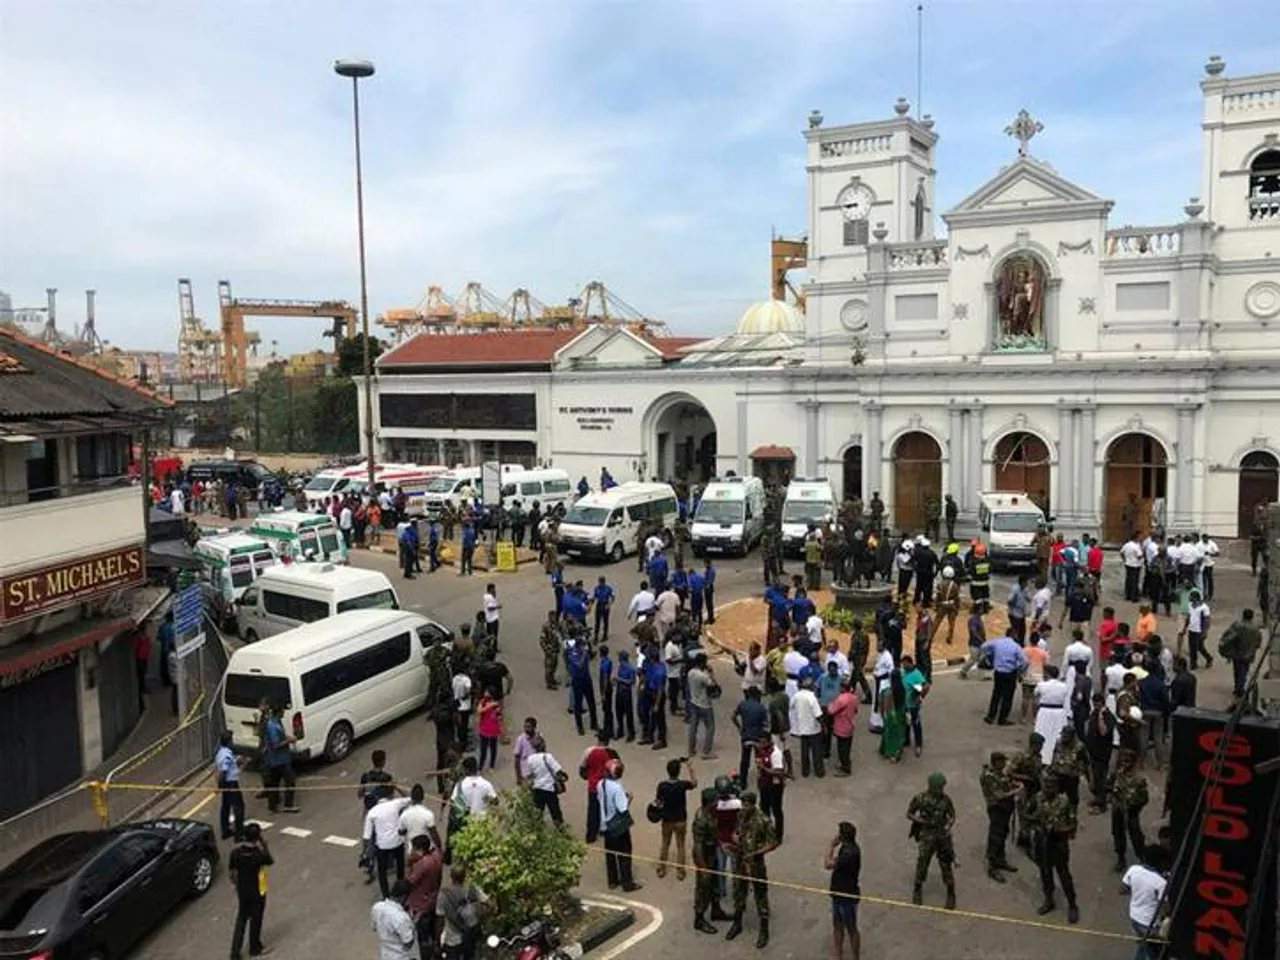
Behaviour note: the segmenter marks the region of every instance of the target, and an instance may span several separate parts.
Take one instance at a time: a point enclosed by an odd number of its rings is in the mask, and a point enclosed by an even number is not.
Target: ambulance
[[[298,561],[326,561],[342,564],[348,563],[348,553],[336,523],[328,514],[296,511],[283,511],[258,515],[249,529],[249,533],[267,542],[278,557],[287,563]]]
[[[698,556],[715,553],[745,556],[763,535],[765,491],[762,479],[755,477],[734,477],[712,479],[703,490],[690,527],[692,550]]]
[[[1035,535],[1047,523],[1045,514],[1026,492],[991,491],[980,493],[979,512],[980,538],[985,547],[993,569],[1034,566],[1036,561],[1035,548]]]

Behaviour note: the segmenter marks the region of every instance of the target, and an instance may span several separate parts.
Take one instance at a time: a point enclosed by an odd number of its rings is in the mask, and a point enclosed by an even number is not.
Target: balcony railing
[[[133,486],[133,481],[128,475],[94,478],[80,478],[64,484],[11,491],[0,491],[0,508],[11,507],[27,504],[96,494],[108,490]]]
[[[1259,193],[1249,198],[1249,219],[1253,222],[1271,222],[1280,221],[1280,193]]]
[[[947,240],[893,245],[888,249],[888,268],[892,271],[927,269],[946,267],[949,261]]]
[[[1177,226],[1163,226],[1159,227],[1127,227],[1107,232],[1105,252],[1108,258],[1154,258],[1179,255],[1181,248],[1181,229]]]

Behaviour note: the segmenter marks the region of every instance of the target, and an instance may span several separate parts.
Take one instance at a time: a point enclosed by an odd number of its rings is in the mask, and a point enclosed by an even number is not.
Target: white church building
[[[375,381],[375,439],[382,457],[451,463],[497,459],[550,464],[595,481],[604,466],[619,480],[639,476],[703,478],[728,471],[829,477],[839,494],[883,497],[897,526],[919,530],[925,498],[950,493],[970,517],[983,489],[1044,491],[1062,528],[1123,537],[1121,510],[1131,497],[1171,529],[1246,536],[1254,504],[1276,497],[1280,466],[1280,73],[1229,78],[1215,56],[1203,76],[1202,188],[1163,225],[1115,228],[1108,222],[1111,204],[1035,154],[1040,123],[1024,110],[1009,125],[1012,161],[940,217],[947,235],[935,236],[935,124],[899,101],[889,119],[831,127],[815,112],[805,133],[808,210],[806,310],[771,300],[750,308],[729,336],[708,340],[651,337],[618,327],[417,335],[379,358]]]

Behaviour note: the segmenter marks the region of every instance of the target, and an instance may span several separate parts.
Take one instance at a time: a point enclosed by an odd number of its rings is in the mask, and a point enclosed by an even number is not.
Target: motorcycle
[[[559,929],[548,921],[535,920],[509,938],[501,938],[495,934],[488,937],[486,943],[491,950],[501,949],[514,951],[508,955],[514,960],[579,960],[583,955],[581,945],[575,942],[565,946],[560,943]]]

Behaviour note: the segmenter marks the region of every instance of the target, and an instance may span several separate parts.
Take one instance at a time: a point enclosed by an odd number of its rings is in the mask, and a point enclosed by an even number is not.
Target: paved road
[[[1053,929],[1008,924],[964,913],[971,910],[1035,922],[1039,893],[1034,866],[1014,855],[1022,870],[1004,887],[987,880],[981,867],[986,818],[975,778],[988,750],[1019,748],[1026,728],[992,728],[979,722],[991,687],[978,679],[963,682],[952,673],[939,676],[926,710],[926,755],[895,765],[882,763],[862,715],[854,745],[854,778],[799,781],[787,788],[787,843],[768,860],[771,878],[796,886],[773,890],[773,944],[761,956],[811,958],[829,955],[830,920],[821,860],[839,819],[857,822],[864,855],[863,894],[900,902],[909,899],[915,850],[908,838],[904,807],[932,769],[947,774],[960,817],[956,833],[960,911],[956,914],[869,902],[861,908],[866,956],[892,955],[903,960],[970,957],[1058,960],[1128,958],[1133,948],[1124,941],[1068,932],[1061,912],[1046,917]],[[264,938],[284,957],[374,957],[376,948],[368,924],[368,908],[377,894],[355,867],[361,811],[355,796],[356,781],[374,747],[388,750],[390,770],[407,782],[434,760],[430,725],[418,714],[362,742],[347,763],[302,770],[301,814],[268,816],[263,801],[249,799],[250,818],[263,818],[277,865],[272,871]],[[588,743],[576,736],[562,696],[543,690],[536,635],[551,596],[544,579],[532,568],[496,578],[503,603],[503,655],[517,677],[509,717],[538,716],[551,750],[572,768]],[[666,921],[624,956],[702,957],[709,948],[725,956],[756,956],[754,908],[749,907],[747,935],[732,944],[691,931],[692,880],[656,879],[650,864],[640,863],[636,872],[646,885],[635,897],[659,908]],[[222,879],[208,896],[182,910],[137,953],[156,960],[218,960],[226,955],[234,907],[229,885]],[[1127,928],[1125,900],[1117,894],[1107,819],[1087,818],[1072,853],[1084,928],[1122,934]],[[486,576],[463,579],[443,571],[408,583],[396,580],[404,604],[455,624],[473,619]],[[648,799],[667,759],[683,752],[678,731],[672,730],[672,749],[661,754],[642,748],[624,748],[628,785],[640,804]],[[722,603],[759,589],[755,557],[720,568]],[[1220,575],[1219,625],[1236,612],[1252,593],[1245,574],[1226,569]],[[637,579],[633,561],[615,568],[569,568],[572,578],[609,574],[625,603]],[[719,771],[735,767],[738,746],[727,721],[732,695],[719,710]],[[1226,703],[1230,679],[1220,666],[1201,676],[1201,704]],[[584,868],[583,890],[605,891],[603,863],[595,850]],[[566,796],[566,815],[578,825],[585,819],[582,785],[574,776]],[[656,856],[657,832],[642,820],[636,831],[636,856]],[[196,795],[178,804],[176,812],[212,818],[217,807]],[[362,553],[356,562],[395,575],[392,558]],[[944,893],[935,869],[925,889],[926,904],[940,907]],[[503,754],[496,782],[501,788],[512,784],[510,757]],[[1154,781],[1149,823],[1159,808],[1159,787]],[[699,766],[699,778],[709,781],[718,771]],[[995,597],[1006,596],[1007,588],[997,583]]]

